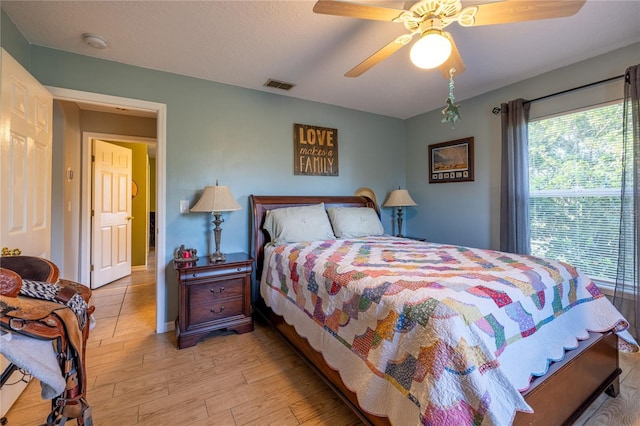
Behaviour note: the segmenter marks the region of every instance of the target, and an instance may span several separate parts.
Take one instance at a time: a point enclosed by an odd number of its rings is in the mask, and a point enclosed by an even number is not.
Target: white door
[[[51,170],[52,152],[52,114],[53,106],[52,95],[15,60],[3,48],[1,54],[0,139],[0,246],[12,249],[20,249],[22,254],[49,258],[50,250]],[[15,385],[2,387],[0,391],[0,415],[4,416],[26,385],[23,381]],[[8,383],[14,383],[23,375],[15,373],[9,378]],[[2,372],[8,363],[4,357],[0,357]]]
[[[0,185],[2,203],[0,209],[0,244],[10,249],[19,248],[23,254],[49,258],[50,248],[51,171],[52,151],[52,95],[2,48],[2,78],[0,114],[0,160],[1,164]]]
[[[131,217],[132,159],[132,153],[130,149],[106,142],[93,139],[93,197],[92,210],[93,214],[92,233],[92,269],[91,288],[96,288],[131,274]]]

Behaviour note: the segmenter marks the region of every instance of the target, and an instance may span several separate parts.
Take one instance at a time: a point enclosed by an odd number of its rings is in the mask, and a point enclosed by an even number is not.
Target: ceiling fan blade
[[[445,79],[450,79],[450,69],[453,68],[455,69],[455,75],[459,75],[463,73],[466,69],[463,61],[459,51],[453,39],[449,33],[446,33],[451,42],[452,48],[451,54],[447,60],[441,65],[438,68]]]
[[[364,73],[377,64],[391,55],[404,46],[404,44],[400,43],[394,39],[389,43],[385,46],[370,56],[358,65],[346,73],[344,77],[357,77]]]
[[[361,4],[341,1],[327,0],[318,0],[313,9],[315,13],[364,19],[386,21],[392,21],[406,11],[399,9],[395,9]]]
[[[578,12],[584,4],[586,0],[557,0],[525,1],[515,0],[513,1],[504,1],[473,6],[470,8],[477,7],[477,11],[474,18],[473,26],[498,24],[516,22],[528,21],[571,16]]]

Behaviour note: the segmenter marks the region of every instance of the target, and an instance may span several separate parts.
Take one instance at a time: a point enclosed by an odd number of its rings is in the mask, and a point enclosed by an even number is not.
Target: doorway
[[[156,139],[123,135],[88,132],[82,132],[83,158],[83,182],[94,182],[83,187],[82,223],[90,225],[88,237],[84,239],[85,230],[80,244],[81,258],[80,267],[84,270],[83,277],[89,277],[84,282],[90,282],[93,289],[129,274],[133,270],[146,270],[150,243],[149,233],[155,234],[155,227],[150,231],[150,212],[155,212],[155,174],[150,177],[151,162],[155,163]],[[99,200],[96,196],[97,184],[96,176],[99,166],[95,150],[97,145],[105,146],[111,149],[129,149],[132,155],[132,183],[130,199],[122,203],[123,208],[129,208],[127,221],[121,220],[125,225],[129,225],[126,252],[121,258],[129,263],[129,271],[110,270],[118,255],[109,253],[104,257],[109,261],[101,262],[103,258],[98,252],[107,246],[100,242],[101,237],[97,230],[101,228],[98,223],[101,218],[99,214]],[[108,214],[117,214],[115,206]],[[103,271],[99,266],[100,262],[105,266]],[[125,237],[116,239],[124,242]],[[114,244],[107,244],[111,250]],[[109,235],[114,234],[107,229]]]
[[[164,260],[165,256],[165,214],[164,210],[166,195],[166,105],[158,103],[135,99],[118,97],[55,87],[47,87],[55,100],[86,103],[109,108],[121,108],[133,110],[150,111],[155,113],[157,130],[156,135],[156,159],[155,163],[156,179],[156,205],[155,220],[157,233],[155,240],[155,250],[156,260],[155,274],[156,289],[155,293],[156,307],[156,332],[161,334],[172,329],[172,322],[167,322]],[[68,253],[67,256],[76,255],[81,257],[80,282],[88,282],[89,266],[89,257],[84,249],[79,253]],[[90,240],[90,226],[86,220],[82,220],[80,239],[83,244]],[[82,182],[90,182],[90,178],[84,175],[85,171],[83,167]],[[86,203],[86,185],[83,184],[83,199],[82,203]]]

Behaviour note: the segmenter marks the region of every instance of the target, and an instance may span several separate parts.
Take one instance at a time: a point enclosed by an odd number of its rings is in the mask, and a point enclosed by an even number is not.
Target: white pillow
[[[269,233],[272,243],[277,244],[291,243],[309,241],[318,241],[330,239],[335,239],[327,214],[324,207],[324,202],[316,205],[295,207],[290,207],[271,210],[267,212],[263,228]]]
[[[333,228],[333,230],[337,238],[359,238],[369,236],[379,236],[384,234],[384,228],[379,218],[374,209],[367,207],[339,207],[326,209]]]

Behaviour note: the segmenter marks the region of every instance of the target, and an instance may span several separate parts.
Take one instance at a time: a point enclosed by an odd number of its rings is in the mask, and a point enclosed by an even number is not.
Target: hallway
[[[132,274],[97,289],[93,291],[92,303],[97,307],[94,316],[98,325],[90,333],[88,347],[92,347],[92,342],[99,342],[104,339],[121,338],[134,334],[138,337],[146,336],[155,334],[156,316],[155,300],[156,296],[155,281],[155,252],[149,252],[146,270],[132,272]]]

